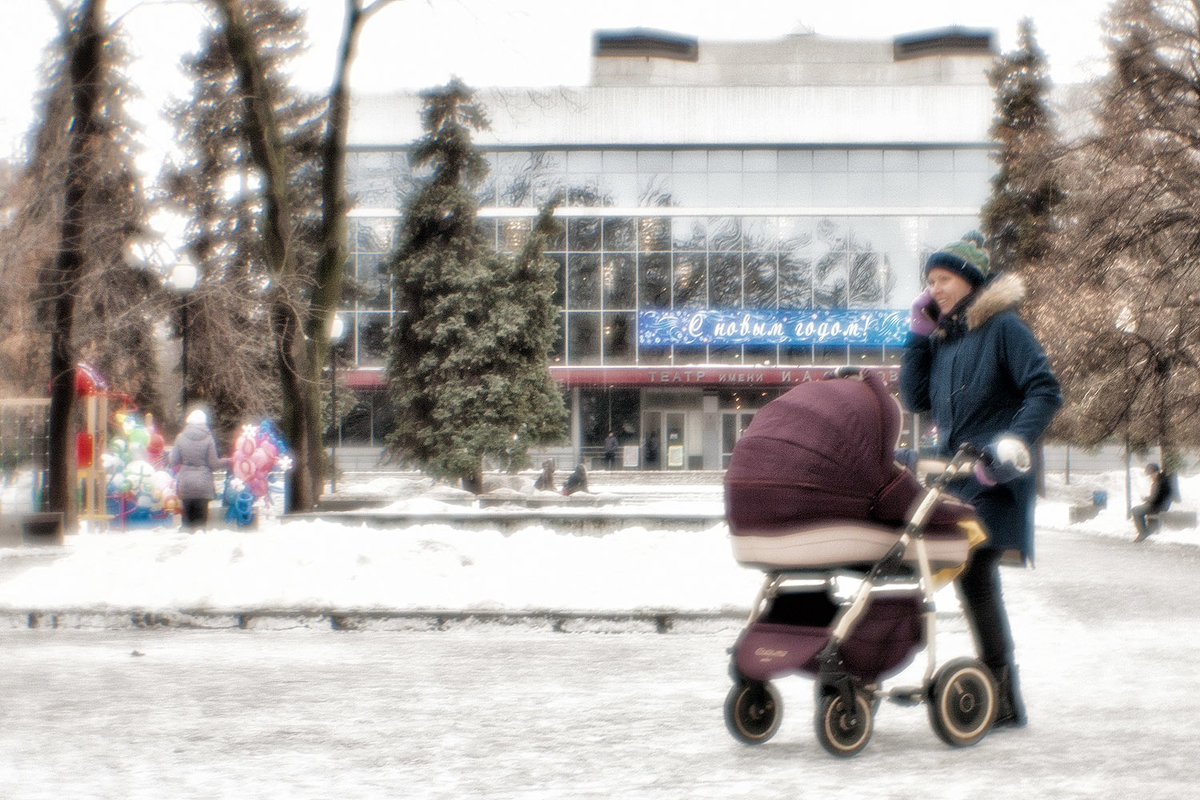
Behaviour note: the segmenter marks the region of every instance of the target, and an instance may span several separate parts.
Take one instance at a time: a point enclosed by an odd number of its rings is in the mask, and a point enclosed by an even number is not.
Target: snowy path
[[[799,677],[781,681],[786,716],[777,738],[757,749],[735,743],[723,728],[721,705],[728,686],[725,651],[736,631],[702,630],[667,634],[557,633],[491,626],[426,633],[275,631],[0,631],[0,796],[7,798],[403,797],[408,798],[975,798],[1189,797],[1195,783],[1191,746],[1200,733],[1200,699],[1195,690],[1200,609],[1194,601],[1197,550],[1163,543],[1148,547],[1068,533],[1042,534],[1038,570],[1004,572],[1032,719],[1029,729],[993,735],[974,748],[951,750],[934,738],[922,708],[881,707],[873,740],[857,759],[836,761],[819,749],[811,730],[811,682]],[[950,615],[940,644],[942,660],[958,654],[966,642],[961,620]]]

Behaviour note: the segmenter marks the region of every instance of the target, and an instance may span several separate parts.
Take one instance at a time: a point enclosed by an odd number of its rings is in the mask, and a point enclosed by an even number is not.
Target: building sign
[[[717,345],[818,345],[903,346],[908,334],[908,311],[880,309],[735,310],[715,309],[686,309],[682,310],[645,310],[638,313],[638,344],[642,347]]]
[[[672,388],[690,386],[717,388],[788,387],[821,379],[832,370],[835,366],[736,366],[728,365],[644,366],[578,367],[550,367],[551,376],[561,385],[568,387],[623,387]],[[889,385],[898,381],[899,367],[889,366],[867,366]]]

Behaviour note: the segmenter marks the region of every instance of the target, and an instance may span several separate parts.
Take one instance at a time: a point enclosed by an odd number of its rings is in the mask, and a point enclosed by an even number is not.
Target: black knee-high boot
[[[997,710],[993,724],[993,728],[1010,727],[1023,727],[1028,723],[1019,686],[1018,669],[1015,665],[991,666],[997,689]]]

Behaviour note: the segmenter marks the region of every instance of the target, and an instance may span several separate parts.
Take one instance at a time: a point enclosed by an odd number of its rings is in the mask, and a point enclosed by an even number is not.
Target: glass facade
[[[537,206],[558,195],[562,231],[547,252],[558,264],[559,334],[554,364],[587,366],[720,363],[739,364],[805,364],[850,363],[864,355],[847,346],[712,344],[696,347],[641,347],[637,339],[637,312],[646,309],[808,309],[900,308],[919,283],[919,267],[927,253],[978,225],[974,211],[985,201],[993,168],[985,148],[815,149],[535,150],[487,152],[491,172],[480,193],[480,230],[501,252],[513,252],[523,245]],[[400,208],[417,180],[402,151],[363,151],[350,154],[347,183],[358,208],[351,219],[351,271],[368,296],[355,302],[355,357],[359,364],[382,364],[384,335],[393,309],[382,262],[392,243]],[[887,354],[876,347],[869,355],[887,361]]]
[[[785,381],[737,370],[779,370],[794,366],[896,365],[898,345],[865,345],[790,338],[787,342],[712,338],[686,345],[639,342],[639,315],[648,312],[739,312],[746,320],[787,318],[789,309],[904,311],[920,284],[920,267],[930,252],[978,226],[978,210],[987,197],[994,168],[987,147],[913,147],[505,149],[485,152],[491,171],[480,192],[479,230],[500,252],[515,252],[528,237],[538,206],[557,196],[561,230],[547,250],[557,267],[558,334],[550,362],[570,396],[574,421],[572,458],[596,454],[608,430],[615,428],[625,445],[642,445],[653,431],[662,452],[651,467],[637,446],[623,453],[644,468],[720,468],[755,410],[785,388]],[[350,308],[353,358],[359,367],[383,366],[387,331],[395,313],[383,263],[395,239],[400,209],[418,181],[403,150],[361,150],[349,154],[347,187],[356,204],[350,220],[350,271],[363,291]],[[576,380],[590,370],[605,370],[601,383]],[[669,380],[699,383],[670,389],[652,384]],[[686,368],[706,364],[706,373]]]

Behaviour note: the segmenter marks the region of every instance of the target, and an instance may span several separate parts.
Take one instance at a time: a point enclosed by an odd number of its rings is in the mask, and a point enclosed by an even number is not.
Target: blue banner
[[[638,313],[638,342],[641,347],[716,345],[823,345],[902,346],[907,339],[909,311],[905,310],[871,309],[769,309],[751,310],[686,309],[682,310],[645,310]]]

